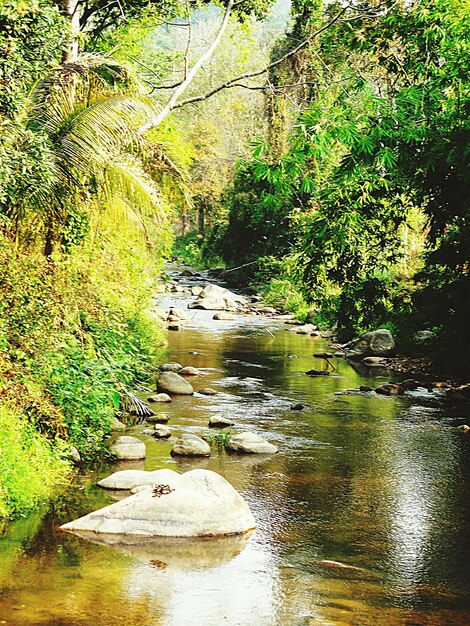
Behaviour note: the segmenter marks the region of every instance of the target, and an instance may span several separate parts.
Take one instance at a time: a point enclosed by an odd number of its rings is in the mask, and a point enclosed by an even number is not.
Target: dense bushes
[[[27,511],[33,508],[42,501],[49,498],[55,487],[66,480],[69,472],[69,466],[63,457],[64,452],[56,441],[54,447],[45,437],[40,435],[19,411],[17,407],[13,407],[8,404],[0,406],[0,518],[7,516],[13,511]]]
[[[256,260],[258,268],[274,255],[279,261],[263,279],[288,280],[321,310],[320,317],[338,325],[342,339],[375,326],[387,324],[403,334],[424,328],[439,332],[448,350],[450,338],[455,347],[470,349],[468,326],[469,226],[469,113],[468,48],[470,22],[464,1],[458,0],[437,0],[413,3],[385,2],[377,13],[372,2],[366,19],[359,8],[355,19],[339,20],[322,34],[316,54],[322,61],[323,70],[309,77],[315,84],[315,94],[298,116],[281,155],[277,146],[261,141],[255,146],[251,160],[241,165],[225,201],[230,213],[217,245],[230,265]],[[331,16],[341,9],[339,4],[330,3],[325,11]],[[295,264],[297,272],[285,272]],[[298,78],[294,69],[290,83]]]
[[[149,253],[134,234],[115,232],[106,220],[101,226],[101,232],[67,254],[59,253],[47,261],[40,251],[16,249],[9,238],[0,235],[0,393],[8,408],[10,430],[0,429],[0,448],[11,450],[12,432],[36,443],[23,454],[21,449],[3,455],[3,471],[0,476],[4,497],[3,511],[22,510],[29,496],[19,486],[17,495],[12,494],[6,476],[14,476],[12,462],[39,468],[42,457],[52,473],[64,464],[54,462],[58,450],[65,454],[72,445],[78,449],[84,461],[96,462],[107,455],[107,441],[113,415],[120,406],[121,392],[152,376],[154,359],[163,340],[159,323],[150,310],[152,289],[160,259]],[[45,476],[43,495],[50,485]]]

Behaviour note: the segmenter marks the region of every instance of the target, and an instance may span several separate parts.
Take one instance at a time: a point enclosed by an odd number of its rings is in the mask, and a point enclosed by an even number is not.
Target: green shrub
[[[296,286],[286,279],[272,278],[266,286],[261,289],[264,301],[269,305],[273,306],[282,310],[290,312],[300,319],[305,319],[307,313],[310,308],[303,295]]]
[[[14,512],[24,512],[32,509],[42,501],[50,498],[53,494],[56,486],[67,479],[70,468],[67,462],[61,456],[61,448],[53,448],[50,442],[37,432],[24,416],[20,415],[17,409],[7,405],[0,407],[0,517],[8,517]]]

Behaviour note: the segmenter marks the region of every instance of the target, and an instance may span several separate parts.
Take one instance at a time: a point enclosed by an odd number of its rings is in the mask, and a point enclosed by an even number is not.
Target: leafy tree
[[[271,157],[269,146],[256,151],[250,168],[254,189],[263,182],[269,185],[260,192],[251,212],[258,213],[257,223],[262,225],[262,215],[271,216],[274,208],[289,220],[284,228],[292,228],[294,215],[301,214],[303,282],[309,292],[324,303],[329,294],[346,335],[387,319],[400,304],[393,300],[395,267],[403,252],[399,230],[413,206],[421,207],[429,219],[428,266],[436,268],[436,288],[447,282],[446,294],[462,294],[468,271],[468,176],[468,69],[469,18],[463,2],[456,0],[435,0],[431,2],[403,3],[382,3],[377,13],[375,3],[358,3],[354,17],[338,21],[322,34],[321,45],[324,84],[317,80],[315,98],[297,120],[287,151],[276,159]],[[254,250],[262,235],[246,220],[245,251]],[[327,10],[333,14],[339,9],[331,4]],[[261,252],[270,246],[259,243]]]

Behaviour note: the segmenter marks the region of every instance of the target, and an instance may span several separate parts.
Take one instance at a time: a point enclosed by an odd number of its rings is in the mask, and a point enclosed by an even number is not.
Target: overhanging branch
[[[205,100],[222,90],[238,86],[239,81],[258,77],[263,75],[273,68],[278,66],[288,59],[296,54],[322,33],[333,25],[350,7],[349,3],[326,24],[315,32],[308,38],[301,42],[298,46],[267,66],[257,71],[240,75],[221,84],[205,93],[174,103],[173,109],[192,104]]]
[[[140,128],[138,132],[143,133],[159,125],[169,114],[172,110],[178,107],[178,99],[190,84],[204,63],[205,63],[211,58],[221,39],[228,25],[229,21],[235,2],[234,0],[229,0],[219,29],[212,43],[205,53],[201,55],[194,65],[188,70],[184,79],[174,92],[167,103],[158,115]]]

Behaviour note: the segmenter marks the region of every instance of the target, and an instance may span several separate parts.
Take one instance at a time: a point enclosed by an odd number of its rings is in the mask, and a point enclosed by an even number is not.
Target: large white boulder
[[[188,304],[188,308],[191,309],[217,310],[224,311],[227,307],[225,300],[222,298],[214,296],[215,297],[200,297],[195,301]]]
[[[257,525],[245,500],[222,476],[209,470],[197,469],[181,475],[170,470],[159,470],[167,472],[151,490],[145,490],[63,525],[62,529],[72,531],[88,531],[107,534],[146,537],[202,537],[239,534],[252,530]]]
[[[130,490],[138,486],[145,485],[150,485],[168,482],[174,478],[175,471],[167,469],[155,470],[157,471],[133,470],[123,470],[115,472],[109,476],[101,480],[97,483],[100,487],[115,490]]]
[[[208,283],[203,289],[199,297],[220,297],[226,300],[241,304],[247,304],[247,300],[245,297],[235,293],[227,289],[214,284]]]
[[[236,309],[238,305],[246,305],[248,301],[245,297],[234,293],[225,288],[215,284],[207,283],[198,295],[198,299],[188,305],[189,309],[200,308],[208,310],[217,310]]]

